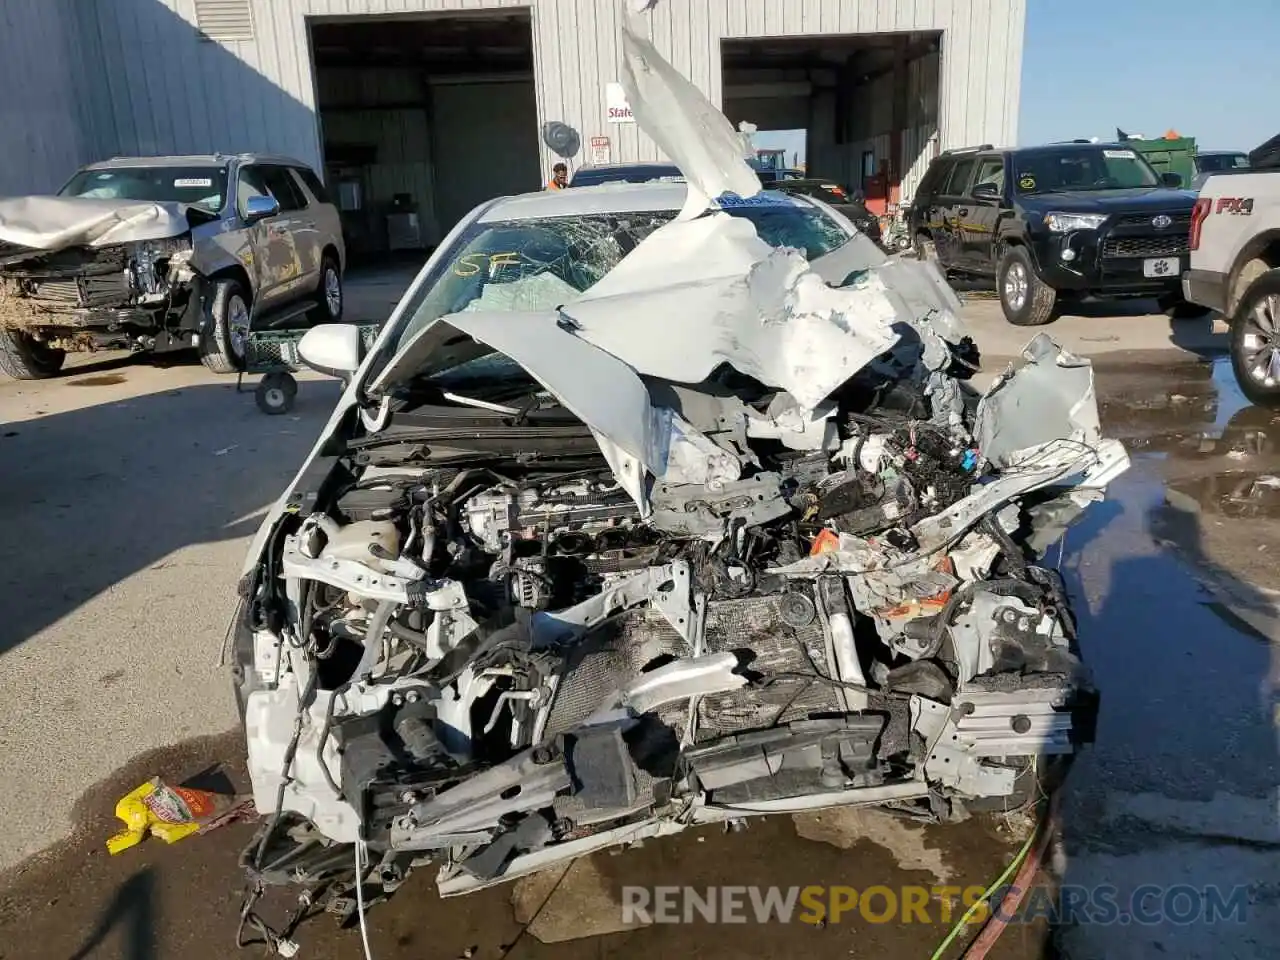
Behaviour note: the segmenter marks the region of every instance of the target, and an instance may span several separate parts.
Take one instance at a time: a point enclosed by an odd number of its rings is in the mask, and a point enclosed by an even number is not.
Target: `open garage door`
[[[432,84],[432,141],[435,153],[437,216],[442,224],[453,225],[476,205],[494,197],[536,190],[540,185],[535,91],[532,82],[496,80],[489,82],[440,82]]]
[[[540,173],[531,22],[528,10],[496,10],[472,13],[318,18],[309,21],[326,180],[340,207],[351,260],[375,263],[396,255],[419,261],[474,205],[496,196],[539,189]]]
[[[941,33],[917,32],[789,38],[736,39],[723,41],[723,110],[732,123],[752,122],[762,131],[805,130],[805,174],[835,180],[865,195],[869,209],[878,214],[891,213],[900,200],[907,200],[936,152],[939,135],[938,97]]]

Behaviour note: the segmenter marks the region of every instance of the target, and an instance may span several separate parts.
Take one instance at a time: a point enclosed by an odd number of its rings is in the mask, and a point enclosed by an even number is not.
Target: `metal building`
[[[582,149],[569,163],[660,159],[656,147],[630,120],[619,88],[621,0],[0,0],[0,83],[9,93],[0,109],[0,194],[55,189],[78,163],[110,155],[255,151],[291,154],[315,165],[338,195],[357,248],[434,243],[472,204],[498,194],[539,188],[555,158],[538,138],[542,123],[560,120],[578,132]],[[1015,141],[1026,0],[660,0],[646,16],[657,48],[734,120],[754,122],[760,130],[805,129],[809,171],[864,187],[874,202],[889,204],[909,194],[938,148]]]

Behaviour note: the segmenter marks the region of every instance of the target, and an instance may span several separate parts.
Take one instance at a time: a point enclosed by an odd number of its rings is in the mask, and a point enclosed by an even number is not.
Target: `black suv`
[[[1176,316],[1202,315],[1204,310],[1183,300],[1179,279],[1187,264],[1191,213],[1196,196],[1182,188],[1178,174],[1158,174],[1141,155],[1124,144],[1070,143],[1007,150],[985,146],[944,152],[932,162],[912,200],[908,221],[919,257],[936,260],[947,274],[994,278],[1006,319],[1017,325],[1039,325],[1053,321],[1064,302],[1085,297],[1155,297]]]

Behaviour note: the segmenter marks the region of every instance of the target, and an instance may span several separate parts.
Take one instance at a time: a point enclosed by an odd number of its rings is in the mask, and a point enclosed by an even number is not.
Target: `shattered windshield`
[[[1064,191],[1079,191],[1155,187],[1160,185],[1160,180],[1149,164],[1135,150],[1124,148],[1099,148],[1052,151],[1033,151],[1017,157],[1017,189],[1024,194]]]
[[[202,207],[212,212],[221,210],[226,189],[227,171],[225,167],[200,166],[176,167],[151,167],[92,169],[79,171],[60,191],[59,196],[156,202],[171,202]]]
[[[465,232],[451,252],[434,265],[391,351],[396,352],[426,326],[448,314],[476,311],[548,311],[576,299],[618,265],[625,256],[656,229],[676,218],[677,210],[589,215],[475,223]],[[762,239],[772,247],[789,247],[802,251],[810,261],[827,254],[849,242],[850,236],[838,223],[818,208],[783,197],[778,202],[741,204],[722,211],[751,221]]]

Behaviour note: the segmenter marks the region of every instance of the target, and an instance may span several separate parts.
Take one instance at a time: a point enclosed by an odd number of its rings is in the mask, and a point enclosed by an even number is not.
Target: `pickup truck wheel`
[[[45,379],[56,375],[62,368],[66,355],[65,351],[50,347],[22,331],[9,329],[0,329],[0,370],[15,380]]]
[[[250,314],[247,299],[240,284],[236,280],[227,278],[215,281],[211,299],[209,328],[201,340],[199,348],[202,362],[212,373],[229,374],[243,370],[245,365],[245,342],[250,329]]]
[[[1241,390],[1250,401],[1261,406],[1280,407],[1280,269],[1272,269],[1250,285],[1230,322],[1230,350],[1233,370]]]
[[[997,287],[1004,315],[1011,324],[1021,326],[1037,326],[1049,323],[1056,319],[1057,292],[1038,277],[1025,249],[1014,245],[1008,248],[1001,258],[997,268]]]
[[[309,314],[309,318],[315,323],[333,323],[340,322],[343,314],[344,300],[341,275],[338,263],[332,257],[326,256],[322,264],[320,280],[317,296],[318,304]]]

